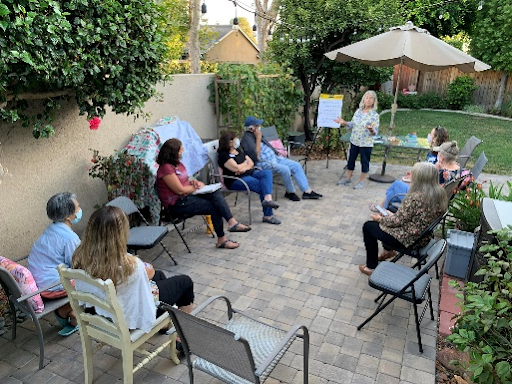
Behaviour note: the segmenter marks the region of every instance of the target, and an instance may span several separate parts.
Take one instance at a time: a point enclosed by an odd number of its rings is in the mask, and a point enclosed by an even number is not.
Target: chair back
[[[207,150],[207,154],[211,164],[209,165],[210,169],[210,182],[213,183],[221,182],[224,187],[224,183],[222,175],[222,170],[218,163],[218,153],[217,151],[219,147],[219,140],[213,140],[203,144],[203,147]]]
[[[453,179],[444,185],[444,188],[447,195],[448,201],[451,201],[455,195],[455,194],[463,180],[464,180],[464,177],[458,177],[460,178]]]
[[[9,271],[5,268],[0,266],[0,284],[4,290],[9,300],[16,302],[22,295],[21,289],[16,281]]]
[[[473,179],[476,180],[482,171],[488,160],[486,157],[484,152],[482,152],[471,170],[472,176],[473,174]]]
[[[261,128],[261,132],[263,137],[268,141],[278,140],[280,139],[277,131],[276,126],[271,126],[267,127]]]
[[[62,264],[58,266],[58,270],[61,282],[68,294],[69,300],[78,321],[81,332],[85,330],[88,335],[100,341],[105,339],[109,340],[110,345],[118,345],[121,343],[131,343],[130,332],[125,322],[123,313],[117,298],[116,289],[111,279],[105,281],[93,278],[83,270],[67,268]],[[74,285],[70,282],[73,278],[75,281],[75,285],[80,281],[89,284],[98,294],[94,294],[76,290]],[[105,317],[97,314],[92,314],[85,311],[84,305],[104,310],[111,314],[110,318]]]
[[[165,306],[165,309],[169,311],[172,321],[175,326],[182,343],[189,364],[191,363],[189,354],[193,354],[200,358],[253,383],[259,383],[258,379],[255,375],[255,364],[248,342],[234,333],[197,317],[186,313],[170,306]]]
[[[133,202],[132,200],[125,196],[120,196],[105,204],[108,206],[112,206],[120,208],[127,216],[134,213],[139,211],[137,207]]]
[[[459,155],[457,161],[460,165],[462,168],[466,166],[467,162],[471,156],[476,147],[483,141],[474,136],[471,136],[467,141],[462,149],[460,150]]]
[[[440,239],[432,246],[428,249],[425,263],[418,274],[421,275],[427,273],[430,268],[435,264],[436,264],[439,259],[442,255],[446,247],[447,243],[445,239]]]

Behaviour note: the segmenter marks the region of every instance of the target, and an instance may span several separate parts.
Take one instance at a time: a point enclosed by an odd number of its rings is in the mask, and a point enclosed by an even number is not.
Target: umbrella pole
[[[396,90],[395,88],[394,102],[391,109],[390,130],[393,130],[395,127],[395,122],[394,124],[395,116],[398,105],[397,106],[397,101],[399,89],[401,74],[403,62],[403,58],[402,57],[400,64],[399,71],[397,79]]]

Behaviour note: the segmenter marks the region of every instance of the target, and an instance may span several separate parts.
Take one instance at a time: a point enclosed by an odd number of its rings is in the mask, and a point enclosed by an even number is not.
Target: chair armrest
[[[26,256],[23,256],[17,259],[11,261],[17,262],[15,263],[20,263],[18,262],[26,259],[27,259],[29,255],[24,255]]]
[[[208,306],[215,301],[220,299],[225,301],[226,304],[228,309],[228,315],[229,319],[231,319],[233,311],[231,304],[228,298],[224,296],[216,295],[218,296],[215,296],[211,297],[204,302],[202,303],[191,312],[191,315],[195,316],[202,311]]]
[[[248,193],[251,192],[249,187],[247,183],[241,178],[240,177],[232,176],[223,175],[223,178],[227,178],[237,180],[241,182],[245,187]]]
[[[61,283],[62,282],[58,281],[47,286],[29,294],[22,296],[16,300],[19,302],[25,301],[30,298],[47,290],[56,286],[60,285]]]

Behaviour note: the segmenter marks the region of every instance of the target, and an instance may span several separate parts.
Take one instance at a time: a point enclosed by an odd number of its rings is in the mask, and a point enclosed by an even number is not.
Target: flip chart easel
[[[330,131],[332,128],[339,129],[341,125],[333,121],[341,116],[342,109],[343,103],[343,95],[337,95],[321,94],[319,100],[318,112],[317,121],[317,125],[318,129],[323,128],[327,128],[327,153],[326,168],[328,168],[330,147]]]

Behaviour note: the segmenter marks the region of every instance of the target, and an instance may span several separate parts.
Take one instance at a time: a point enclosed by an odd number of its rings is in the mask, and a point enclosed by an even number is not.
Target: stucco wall
[[[131,135],[145,125],[151,125],[160,118],[168,116],[176,116],[192,125],[201,138],[207,139],[216,138],[216,122],[213,106],[208,100],[209,92],[206,87],[213,81],[213,75],[175,75],[171,83],[157,87],[163,95],[163,101],[150,100],[146,105],[145,112],[151,114],[148,120],[110,113],[106,114],[98,131],[91,131],[85,116],[79,116],[77,106],[73,103],[66,104],[58,112],[58,116],[54,124],[56,131],[55,135],[49,139],[33,139],[31,129],[0,123],[0,143],[1,141],[0,163],[7,167],[12,176],[3,178],[0,187],[0,255],[10,258],[15,258],[28,254],[33,243],[49,223],[46,213],[46,202],[53,194],[63,191],[76,193],[84,214],[82,221],[74,228],[80,236],[95,205],[105,203],[107,199],[105,186],[101,180],[88,177],[88,169],[91,159],[91,149],[98,149],[102,155],[108,155],[124,147]]]

